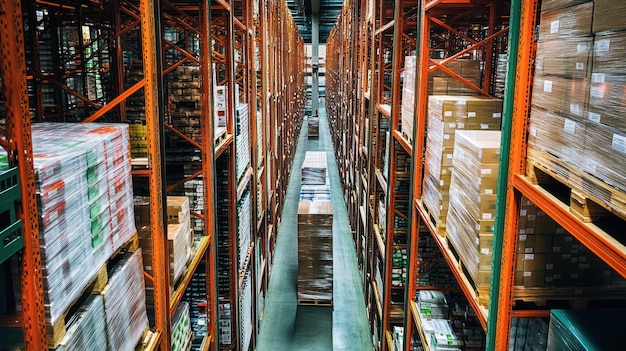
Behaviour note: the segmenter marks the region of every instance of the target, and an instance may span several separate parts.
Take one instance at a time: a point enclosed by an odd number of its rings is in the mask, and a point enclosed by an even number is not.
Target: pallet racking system
[[[375,344],[378,349],[393,349],[393,318],[388,303],[394,288],[388,279],[393,260],[388,256],[391,239],[384,235],[394,229],[392,211],[402,205],[392,184],[398,181],[398,153],[404,152],[412,158],[410,195],[408,253],[409,258],[404,317],[404,350],[411,350],[414,342],[421,339],[422,346],[428,349],[419,315],[416,293],[421,290],[438,290],[462,293],[485,333],[485,349],[504,350],[511,348],[512,326],[523,320],[549,318],[551,308],[558,306],[619,306],[624,300],[624,293],[617,288],[593,291],[586,286],[569,286],[561,289],[523,287],[516,279],[520,243],[521,209],[533,205],[566,232],[567,240],[579,240],[583,251],[590,252],[618,276],[624,277],[625,249],[614,224],[607,227],[605,220],[624,223],[619,211],[597,217],[584,209],[597,207],[584,198],[579,210],[572,207],[582,200],[570,188],[572,205],[559,195],[554,177],[547,183],[527,172],[530,103],[535,66],[536,34],[541,12],[541,1],[513,1],[509,4],[495,1],[466,1],[426,0],[422,1],[351,1],[346,3],[328,42],[328,107],[335,152],[339,160],[340,172],[354,237]],[[475,283],[444,236],[445,227],[439,227],[422,202],[429,80],[437,71],[447,73],[462,89],[484,96],[503,97],[501,152],[491,264],[491,282],[488,294],[492,298],[484,302],[485,290],[478,291]],[[397,87],[407,84],[406,52],[416,56],[414,115],[399,115],[403,96]],[[450,67],[458,58],[470,58],[481,61],[481,75],[478,81],[465,78]],[[436,271],[455,278],[456,282],[444,282],[430,279]],[[591,292],[582,299],[575,296],[575,289]],[[386,145],[385,134],[388,129],[394,142]],[[376,257],[383,259],[384,265],[377,270]],[[406,132],[407,120],[415,126],[411,132]],[[390,172],[386,178],[384,162],[388,162]],[[380,216],[379,208],[387,210],[387,214]],[[446,262],[443,268],[432,262]],[[508,64],[501,58],[508,54]],[[612,293],[602,297],[602,291]],[[564,304],[550,304],[557,300]]]
[[[48,348],[44,310],[44,288],[33,174],[31,123],[44,121],[129,123],[139,143],[132,144],[134,194],[148,196],[152,247],[152,274],[144,273],[146,284],[154,290],[154,317],[150,323],[151,339],[143,348],[167,350],[171,348],[171,320],[181,302],[195,300],[193,307],[207,314],[207,324],[193,346],[200,350],[254,349],[271,267],[275,234],[304,109],[304,45],[284,1],[215,1],[203,2],[143,0],[139,1],[81,2],[67,1],[37,2],[5,1],[1,2],[2,46],[3,122],[1,145],[10,154],[9,163],[19,171],[24,248],[19,255],[22,313],[2,317],[2,325],[22,330],[26,349],[41,350]],[[170,288],[166,217],[166,195],[189,195],[195,235],[193,255],[180,281]],[[234,336],[229,344],[220,341],[218,311],[221,298],[234,304],[230,320]],[[225,239],[227,254],[225,261],[219,260],[221,239]],[[236,177],[236,166],[244,160],[241,177]]]

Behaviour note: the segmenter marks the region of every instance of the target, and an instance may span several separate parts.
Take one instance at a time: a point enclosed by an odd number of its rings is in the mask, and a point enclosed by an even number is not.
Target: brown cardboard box
[[[524,263],[523,265],[524,271],[546,271],[546,262],[548,254],[543,254],[533,253],[531,254],[524,254]]]
[[[593,3],[591,2],[560,9],[542,12],[540,22],[540,40],[557,39],[566,37],[590,35],[592,31]]]
[[[586,117],[589,89],[589,80],[583,79],[574,79],[552,76],[535,76],[532,98],[533,105],[559,114],[577,117]]]
[[[190,219],[189,206],[189,198],[186,196],[167,196],[167,205],[168,223],[182,223]]]
[[[543,13],[550,10],[563,8],[583,3],[591,1],[589,0],[543,0],[541,4],[542,5],[541,9]]]
[[[626,21],[623,20],[626,18],[626,2],[613,0],[595,0],[594,3],[593,26],[593,32],[596,33],[604,31],[616,31],[626,29]]]
[[[591,122],[598,123],[624,131],[626,131],[626,76],[614,75],[615,74],[593,73],[591,79],[591,84],[589,100],[589,108],[588,117]]]
[[[524,271],[523,274],[523,286],[526,287],[541,287],[545,286],[545,270],[542,270],[538,271]]]
[[[557,40],[545,40],[538,43],[536,58],[536,74],[543,75],[552,75],[569,78],[589,78],[591,73],[593,38],[592,36],[583,37],[565,38]]]
[[[585,156],[590,161],[586,163],[589,172],[600,179],[624,191],[626,191],[626,160],[626,132],[608,127],[600,124],[590,123],[587,128],[585,147]]]
[[[610,33],[597,34],[595,37],[593,55],[593,64],[592,73],[611,73],[624,72],[626,68],[626,63],[623,58],[626,57],[626,32],[622,32]]]

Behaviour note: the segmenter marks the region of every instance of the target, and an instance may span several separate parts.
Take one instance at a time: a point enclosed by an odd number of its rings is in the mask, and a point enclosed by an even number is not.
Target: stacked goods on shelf
[[[548,318],[512,318],[510,337],[510,351],[541,350],[546,350],[546,345],[548,337]]]
[[[307,117],[307,134],[309,138],[312,137],[319,137],[319,116],[314,114]],[[316,112],[318,111],[313,111]]]
[[[193,231],[190,227],[190,221],[189,198],[182,196],[167,196],[167,236],[168,240],[170,292],[173,292],[176,284],[184,274],[186,270],[186,266],[192,255],[193,235]],[[142,249],[143,259],[143,264],[148,274],[152,274],[153,245],[150,229],[150,218],[149,199],[145,197],[135,197],[134,201],[135,207],[135,221],[138,227],[139,239],[139,244]],[[148,306],[153,306],[154,291],[153,287],[149,286],[146,292],[146,299]]]
[[[392,333],[393,345],[393,351],[400,351],[404,350],[403,345],[404,347],[404,327],[394,326],[393,329]]]
[[[496,67],[496,73],[494,81],[494,97],[504,99],[506,79],[508,60],[508,54],[504,53],[505,54],[499,54],[497,58]]]
[[[229,211],[234,210],[230,204],[229,191],[230,187],[228,165],[230,153],[228,153],[216,160],[216,174],[217,194],[216,198],[217,202],[216,206],[217,224],[217,268],[218,313],[219,345],[232,345],[233,339],[232,320],[233,316],[230,299],[232,272],[234,260],[230,253],[231,248],[229,218],[230,216]]]
[[[298,210],[298,303],[307,304],[332,304],[333,296],[333,248],[332,241],[333,231],[332,226],[333,218],[332,205],[331,201],[299,201]]]
[[[489,297],[496,198],[496,194],[500,156],[500,131],[466,131],[458,130],[455,135],[454,154],[452,164],[453,172],[450,183],[449,196],[449,209],[446,221],[446,236],[448,241],[456,251],[463,266],[467,271],[477,290],[479,303],[487,306]]]
[[[446,73],[442,70],[438,69],[428,74],[428,95],[477,95],[477,92]],[[476,86],[480,87],[481,78],[480,61],[468,59],[457,59],[447,63],[445,67]],[[433,60],[441,64],[442,60]]]
[[[240,270],[244,268],[245,263],[250,250],[251,244],[252,222],[253,224],[252,215],[251,193],[247,189],[237,204],[237,215],[238,237],[237,235],[238,244],[239,262],[238,266]]]
[[[462,97],[433,95],[429,97],[427,125],[427,134],[422,199],[424,206],[429,213],[430,219],[437,228],[440,234],[444,232],[449,204],[449,189],[452,172],[452,163],[456,130],[500,130],[502,107],[502,100],[493,98],[464,96]]]
[[[455,277],[451,274],[449,266],[443,257],[435,240],[428,232],[420,232],[418,248],[418,261],[417,286],[435,286],[443,288],[458,288],[458,283]]]
[[[204,212],[204,183],[202,179],[193,179],[186,182],[183,186],[183,196],[189,197],[189,207],[191,211],[201,214]],[[205,232],[204,221],[200,218],[196,216],[191,216],[191,220],[192,230],[195,238],[203,236]],[[176,194],[175,190],[172,194]]]
[[[519,239],[517,255],[517,265],[515,275],[516,296],[521,299],[527,298],[531,299],[538,293],[563,298],[591,297],[599,295],[609,295],[622,296],[626,290],[626,280],[622,277],[560,226],[544,212],[526,198],[522,198],[520,206],[519,221]]]
[[[415,106],[416,71],[416,56],[406,56],[404,64],[404,72],[402,92],[401,113],[401,131],[405,138],[412,143],[413,137]]]
[[[90,295],[84,303],[80,307],[68,325],[65,337],[61,340],[60,345],[54,350],[59,351],[84,350],[107,350],[107,341],[104,304],[102,295]]]
[[[392,285],[396,287],[404,287],[406,283],[407,271],[407,250],[404,246],[404,248],[394,248],[392,258]]]
[[[249,112],[248,104],[239,103],[235,111],[235,120],[236,132],[235,136],[236,140],[236,179],[240,180],[251,163],[251,154]]]
[[[302,175],[300,195],[300,200],[317,201],[321,201],[330,200],[330,184],[327,169],[327,164],[326,153],[324,152],[307,151],[302,166]]]
[[[145,124],[145,97],[141,94],[134,94],[127,98],[124,105],[125,107],[126,119],[129,123],[129,130],[131,146],[131,154],[133,158],[147,157],[147,128]],[[128,65],[128,70],[125,79],[125,88],[127,89],[139,82],[144,78],[143,63],[140,61],[131,61]]]
[[[189,304],[189,308],[190,322],[193,335],[193,344],[195,349],[196,344],[201,344],[203,341],[207,333],[207,287],[205,263],[204,260],[200,262],[198,269],[194,273],[184,295],[184,301]]]
[[[625,65],[623,60],[626,37],[623,17],[626,13],[626,6],[620,2],[601,0],[595,2],[577,1],[550,1],[542,5],[540,39],[537,51],[537,66],[533,91],[528,156],[529,174],[533,175],[534,167],[547,169],[548,174],[583,196],[597,202],[604,207],[624,213],[624,205],[613,200],[613,194],[626,192],[626,175],[624,167],[615,166],[626,163],[626,125],[622,118],[626,103],[623,92],[626,87]]]
[[[219,299],[220,301],[218,305],[218,317],[219,337],[220,345],[230,345],[233,343],[232,326],[232,315],[231,304],[225,300],[220,296]]]
[[[129,241],[136,231],[133,219],[129,142],[127,126],[122,124],[79,124],[39,123],[32,126],[34,162],[44,281],[46,312],[46,321],[54,325],[86,286],[95,278],[98,271],[116,250]]]
[[[553,309],[550,313],[549,329],[547,343],[547,351],[601,350],[612,350],[621,349],[623,344],[623,316],[626,311],[622,309],[615,309],[563,310]]]
[[[240,350],[248,350],[251,342],[254,322],[253,321],[253,288],[251,271],[249,268],[245,274],[243,285],[239,297],[239,310],[240,318],[239,322],[240,330]]]
[[[172,319],[171,330],[171,351],[184,351],[188,350],[191,342],[192,330],[191,331],[190,308],[188,302],[181,302],[176,311]]]
[[[462,350],[466,351],[473,350],[484,350],[486,341],[485,334],[474,313],[462,293],[444,293],[440,291],[426,290],[418,291],[417,300],[418,316],[425,338],[424,342],[428,345],[431,350]]]
[[[107,330],[108,348],[112,350],[128,351],[134,350],[148,326],[144,291],[145,291],[144,273],[142,264],[141,251],[140,249],[135,252],[125,254],[122,258],[111,270],[109,282],[102,292],[105,309]]]
[[[201,142],[201,110],[200,106],[201,100],[201,94],[199,74],[199,65],[193,65],[191,66],[181,66],[167,75],[167,83],[169,103],[169,114],[168,119],[171,126],[186,136],[199,143]],[[200,161],[200,151],[192,147],[189,143],[178,136],[171,131],[167,129],[166,138],[166,143],[168,160],[187,161]]]
[[[227,125],[228,105],[228,91],[227,86],[214,86],[214,117],[215,115],[214,125],[215,139],[217,140],[226,130]]]

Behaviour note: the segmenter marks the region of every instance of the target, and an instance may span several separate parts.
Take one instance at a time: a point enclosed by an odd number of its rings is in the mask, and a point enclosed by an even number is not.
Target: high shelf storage
[[[436,349],[437,333],[449,333],[449,341],[465,349],[505,350],[547,346],[550,311],[559,308],[621,307],[626,299],[623,286],[625,254],[622,235],[617,231],[624,219],[622,172],[614,167],[622,157],[623,126],[614,118],[625,104],[614,93],[623,87],[623,78],[616,74],[624,28],[612,13],[623,13],[625,6],[611,1],[461,1],[447,0],[407,2],[347,1],[328,42],[328,109],[339,166],[364,285],[375,344],[382,349]],[[409,216],[408,255],[404,320],[395,326],[388,296],[393,295],[393,273],[397,263],[389,255],[389,244],[398,236],[396,216]],[[402,192],[397,189],[403,153],[410,157],[409,209],[403,212]],[[474,132],[470,130],[493,128],[494,132]],[[465,335],[465,340],[456,340],[454,333]],[[525,338],[531,330],[535,338]]]
[[[133,281],[132,288],[145,286],[147,318],[140,341],[142,349],[254,349],[270,273],[276,229],[304,109],[304,45],[284,1],[155,2],[145,1],[64,2],[2,1],[0,14],[2,55],[1,82],[2,153],[1,164],[17,168],[5,173],[10,191],[1,194],[14,197],[16,186],[21,190],[21,209],[11,209],[11,223],[2,228],[7,255],[2,264],[4,288],[13,285],[16,299],[21,299],[21,311],[2,310],[2,326],[11,328],[26,349],[41,350],[53,347],[76,329],[65,324],[75,313],[86,326],[107,308],[112,322],[122,320],[125,309],[114,309],[110,303],[127,303],[108,295],[123,289],[120,282]],[[130,180],[89,183],[105,166],[93,166],[88,173],[89,197],[106,190],[111,202],[88,202],[92,226],[91,246],[98,245],[100,223],[113,227],[127,218],[115,211],[126,199],[125,185],[132,186],[136,201],[125,202],[135,214],[136,233],[129,241],[117,243],[101,267],[91,267],[99,273],[85,285],[72,287],[80,292],[55,319],[49,314],[47,283],[49,248],[43,246],[47,222],[37,218],[44,200],[35,183],[35,168],[42,152],[33,147],[33,137],[41,145],[39,122],[73,122],[77,129],[63,141],[74,140],[107,122],[116,127],[99,131],[113,150],[117,150],[119,140],[126,143],[122,176]],[[144,272],[119,279],[116,272],[130,272],[116,263],[120,261],[137,268],[143,255]],[[120,125],[124,139],[106,139]],[[67,221],[66,226],[80,227],[84,223]],[[93,128],[81,128],[78,122],[89,123]],[[58,125],[45,125],[58,133]],[[18,252],[22,237],[24,249]]]

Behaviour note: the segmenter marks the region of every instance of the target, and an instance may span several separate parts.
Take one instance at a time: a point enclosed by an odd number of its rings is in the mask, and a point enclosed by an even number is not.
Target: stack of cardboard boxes
[[[500,131],[457,131],[454,145],[453,170],[450,186],[450,207],[447,215],[446,226],[446,236],[448,241],[456,251],[460,259],[477,289],[479,303],[488,306],[489,297],[492,257],[493,235],[497,191],[498,171],[500,159]]]
[[[554,157],[563,162],[574,172],[582,172],[587,179],[596,178],[623,192],[626,188],[626,170],[618,165],[626,163],[626,124],[623,117],[626,110],[626,64],[623,59],[626,52],[626,25],[623,19],[626,14],[626,4],[620,1],[598,0],[594,1],[574,0],[543,1],[541,16],[535,80],[533,90],[529,142],[531,147],[545,152],[546,157]],[[624,206],[611,203],[610,197],[603,194],[604,186],[588,188],[587,193],[622,211]],[[531,150],[531,161],[540,161]]]
[[[455,131],[460,130],[500,130],[502,107],[502,100],[493,98],[465,96],[440,96],[434,95],[429,97],[427,128],[427,135],[425,159],[425,171],[422,194],[423,203],[441,235],[446,227],[445,222],[449,206],[449,189],[452,172],[452,163],[454,147]]]

